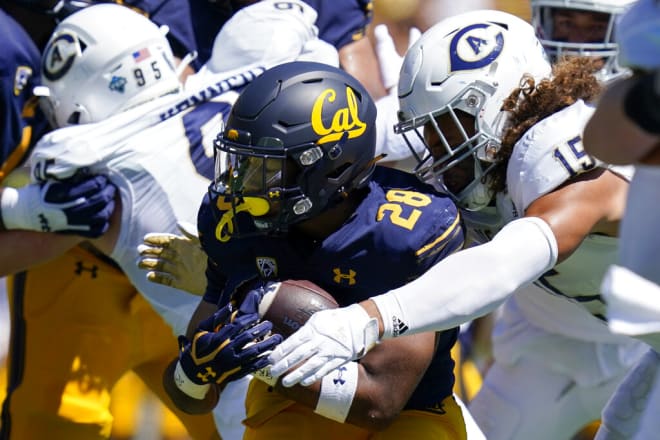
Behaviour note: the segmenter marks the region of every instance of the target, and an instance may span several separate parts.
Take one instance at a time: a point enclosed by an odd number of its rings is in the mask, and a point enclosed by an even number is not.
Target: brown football
[[[261,300],[259,307],[259,317],[273,322],[273,332],[281,334],[285,338],[292,334],[306,322],[312,314],[320,310],[338,308],[338,304],[330,294],[312,282],[305,280],[287,280],[281,282],[278,288],[270,289]]]

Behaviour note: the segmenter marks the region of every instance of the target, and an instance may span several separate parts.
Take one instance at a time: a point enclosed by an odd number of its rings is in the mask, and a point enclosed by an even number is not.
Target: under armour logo
[[[94,265],[90,267],[86,267],[84,266],[82,261],[77,261],[76,264],[76,270],[73,272],[77,275],[81,275],[83,271],[84,272],[90,272],[91,274],[91,278],[96,278],[97,276],[98,266]]]
[[[347,369],[344,365],[336,370],[337,372],[337,376],[334,380],[333,378],[333,383],[336,385],[344,385],[346,381],[342,378],[344,373]]]
[[[427,407],[426,410],[438,414],[446,414],[446,411],[444,407],[444,403],[440,402],[436,403],[431,407]]]
[[[38,216],[41,227],[42,232],[51,232],[51,229],[47,218],[44,214],[40,213]]]
[[[333,272],[335,275],[333,279],[334,283],[340,284],[344,281],[347,281],[351,286],[356,284],[355,275],[356,277],[356,273],[353,269],[349,269],[348,273],[342,273],[340,268],[333,268]]]
[[[210,367],[206,367],[206,373],[198,372],[196,376],[196,377],[200,379],[204,382],[209,382],[209,377],[214,378],[216,377],[216,372]]]

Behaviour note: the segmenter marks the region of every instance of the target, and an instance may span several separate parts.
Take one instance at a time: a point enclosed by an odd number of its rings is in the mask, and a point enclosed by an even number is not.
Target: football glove
[[[149,281],[183,290],[196,295],[203,295],[206,287],[206,280],[205,271],[207,263],[207,257],[201,247],[196,228],[188,223],[179,222],[177,225],[182,235],[166,233],[149,233],[143,238],[144,243],[137,248],[140,254],[137,267],[148,271],[146,276]]]
[[[0,201],[2,220],[6,229],[16,229],[74,234],[90,238],[97,238],[108,230],[110,218],[114,210],[116,189],[106,176],[97,175],[95,176],[78,176],[64,180],[51,180],[30,184],[20,188],[4,188]]]
[[[313,314],[304,325],[275,348],[269,356],[271,363],[270,374],[276,378],[283,374],[292,367],[304,361],[302,365],[298,366],[282,378],[282,385],[289,388],[299,382],[304,386],[310,385],[323,377],[330,372],[350,361],[358,359],[366,354],[378,341],[378,324],[375,318],[370,318],[366,311],[356,303],[345,308],[322,310]]]
[[[268,321],[259,322],[258,313],[243,313],[241,309],[235,310],[231,303],[201,322],[192,340],[179,336],[180,351],[178,364],[175,371],[175,382],[181,391],[196,399],[203,399],[210,384],[223,385],[269,365],[268,357],[262,355],[271,350],[282,341],[281,335],[271,335],[272,324]],[[254,303],[253,295],[249,294],[246,298]]]

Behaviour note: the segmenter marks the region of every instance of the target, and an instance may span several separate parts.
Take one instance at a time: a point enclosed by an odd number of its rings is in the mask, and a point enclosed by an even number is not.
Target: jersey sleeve
[[[47,130],[47,123],[43,113],[39,110],[36,99],[32,94],[33,87],[39,83],[39,53],[37,48],[25,31],[10,17],[0,10],[0,27],[4,42],[2,55],[0,59],[0,98],[3,102],[0,106],[0,122],[2,126],[0,153],[0,182],[4,179],[10,172],[24,162],[31,148],[39,137]]]
[[[586,153],[582,144],[582,134],[585,125],[593,113],[593,108],[582,101],[578,102],[544,119],[528,130],[515,145],[507,167],[507,189],[519,216],[522,216],[530,204],[540,197],[551,192],[568,180],[604,164]]]
[[[366,28],[372,19],[372,12],[373,8],[371,0],[303,0],[308,4],[317,10],[318,16],[316,24],[319,30],[319,38],[333,45],[338,49],[354,41],[359,40],[365,36]]]

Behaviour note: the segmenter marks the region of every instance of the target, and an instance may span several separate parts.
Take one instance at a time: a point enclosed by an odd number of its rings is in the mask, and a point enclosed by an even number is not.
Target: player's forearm
[[[0,232],[0,276],[4,276],[25,270],[36,265],[43,263],[55,258],[76,245],[81,240],[78,236],[31,231],[13,230],[9,231],[5,230]]]
[[[550,227],[539,218],[523,218],[510,223],[497,234],[491,242],[453,254],[437,264],[419,278],[404,286],[361,304],[370,315],[378,318],[381,337],[386,338],[432,330],[439,331],[454,327],[486,314],[493,310],[518,288],[532,282],[555,265],[557,257],[557,244]]]

